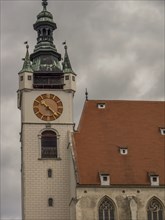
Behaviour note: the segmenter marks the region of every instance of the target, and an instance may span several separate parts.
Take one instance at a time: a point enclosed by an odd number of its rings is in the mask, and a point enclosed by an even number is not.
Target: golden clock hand
[[[43,105],[47,108],[56,116],[58,116],[58,112],[57,114],[51,107],[46,104],[44,100],[42,100],[41,103]]]
[[[48,109],[53,112],[54,115],[58,116],[58,115],[52,108],[48,106]]]
[[[42,106],[43,104],[45,107],[49,107],[48,106],[43,99],[41,102]]]

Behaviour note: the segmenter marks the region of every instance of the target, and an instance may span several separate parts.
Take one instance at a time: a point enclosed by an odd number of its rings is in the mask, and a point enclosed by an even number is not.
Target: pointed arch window
[[[104,197],[104,198],[100,204],[99,209],[99,220],[116,220],[115,215],[115,207],[113,202],[110,198],[106,197]]]
[[[47,131],[43,131],[41,135],[41,157],[44,158],[57,158],[57,136],[55,132],[51,130],[45,130]]]
[[[154,197],[154,198],[151,199],[148,204],[147,209],[147,220],[163,220],[163,207],[161,203],[158,199]]]

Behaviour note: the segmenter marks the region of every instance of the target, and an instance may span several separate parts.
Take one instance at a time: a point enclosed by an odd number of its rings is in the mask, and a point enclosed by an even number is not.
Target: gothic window
[[[163,220],[163,207],[159,200],[158,199],[154,197],[154,198],[151,199],[148,204],[147,209],[147,220]]]
[[[112,200],[107,197],[105,197],[102,201],[99,207],[99,220],[115,220],[115,208],[113,203]]]
[[[45,130],[47,131],[43,131],[41,135],[41,157],[44,158],[57,158],[57,136],[55,132],[50,130]]]

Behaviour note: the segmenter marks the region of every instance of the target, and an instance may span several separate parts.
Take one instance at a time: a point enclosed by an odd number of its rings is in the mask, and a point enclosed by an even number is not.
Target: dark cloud
[[[89,99],[117,99],[164,100],[164,11],[164,1],[137,1],[49,1],[48,9],[53,15],[58,28],[54,34],[54,41],[59,52],[64,53],[62,42],[67,41],[70,58],[74,70],[77,74],[77,90],[74,101],[74,109],[75,121],[78,123],[85,99],[85,89],[88,88],[89,95]],[[32,26],[36,20],[36,15],[42,10],[41,1],[1,1],[1,93],[2,99],[1,104],[2,108],[1,125],[2,129],[1,136],[1,150],[2,158],[1,162],[2,184],[1,192],[2,208],[2,216],[13,220],[20,217],[20,209],[21,205],[20,198],[20,146],[19,139],[20,121],[19,112],[16,108],[16,91],[18,88],[18,77],[17,73],[22,69],[22,63],[21,59],[25,54],[25,47],[23,42],[28,40],[30,45],[30,52],[32,52],[36,41],[36,34]]]

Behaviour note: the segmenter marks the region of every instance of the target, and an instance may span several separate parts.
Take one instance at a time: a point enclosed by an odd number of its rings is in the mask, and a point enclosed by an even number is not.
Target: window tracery
[[[105,197],[101,203],[99,207],[99,220],[115,220],[115,208],[113,202],[107,197]]]
[[[157,198],[153,198],[149,203],[147,209],[147,214],[148,220],[163,220],[163,208],[161,204]]]

